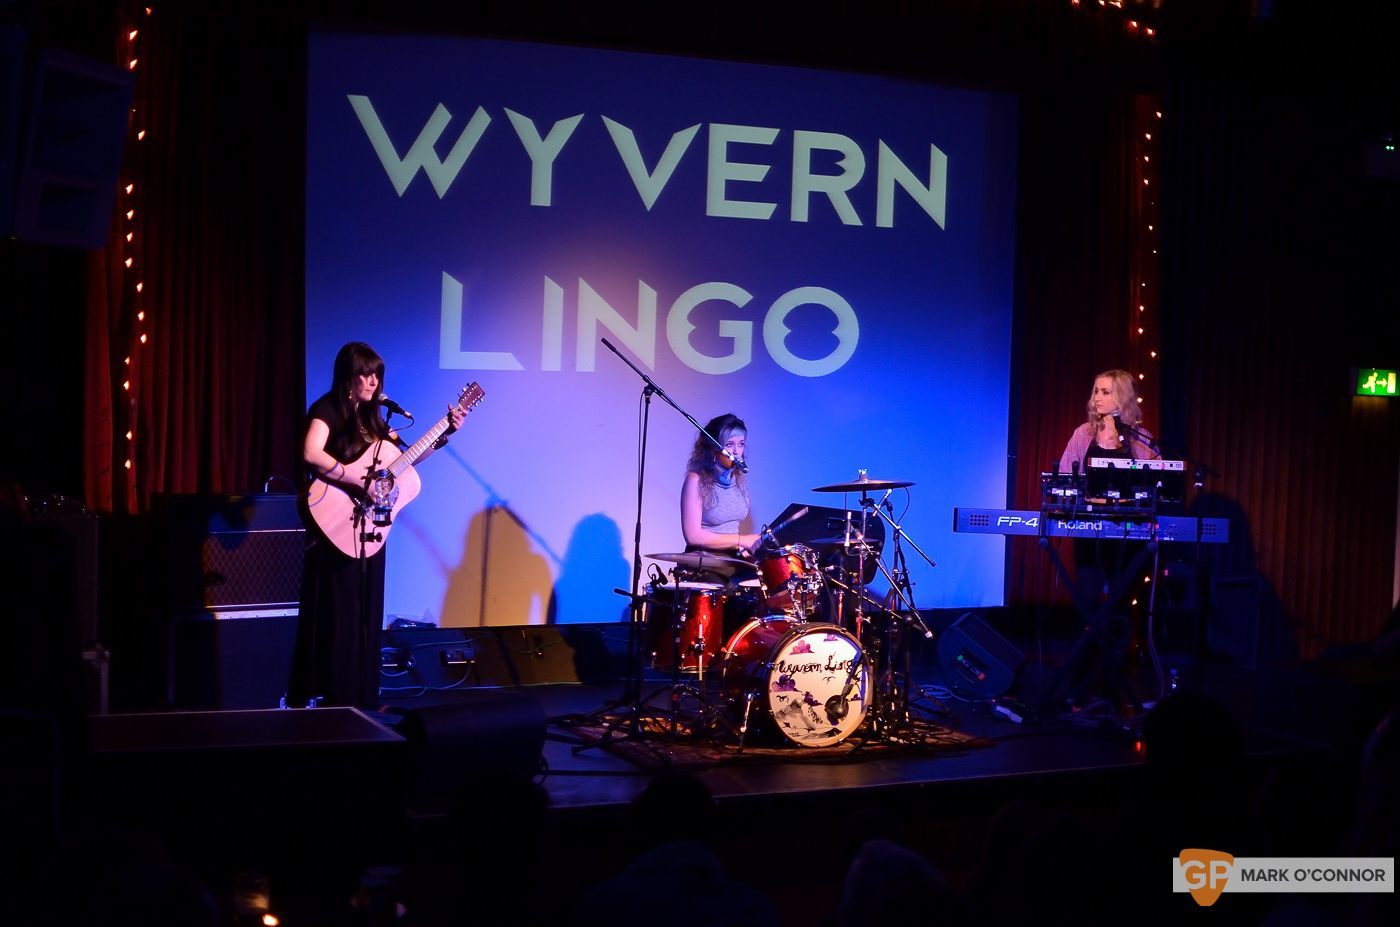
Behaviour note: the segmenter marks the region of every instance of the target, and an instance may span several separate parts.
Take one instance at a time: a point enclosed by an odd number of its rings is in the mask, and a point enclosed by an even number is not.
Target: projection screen
[[[887,516],[901,527],[917,605],[928,609],[996,605],[1004,601],[1004,539],[952,533],[952,507],[1006,504],[1016,146],[1014,97],[873,76],[580,48],[461,38],[316,33],[310,36],[307,139],[306,389],[308,403],[328,388],[335,351],[348,340],[369,341],[387,361],[385,391],[417,419],[393,419],[410,442],[441,417],[462,386],[476,381],[486,393],[459,435],[421,467],[423,494],[395,513],[387,563],[386,614],[453,626],[615,621],[625,616],[637,522],[642,554],[683,551],[678,500],[694,427],[602,342],[604,338],[699,423],[731,411],[747,422],[751,531],[773,521],[791,503],[861,510],[856,497],[813,490],[858,477],[914,483],[889,495]],[[644,437],[646,457],[639,518],[639,459]]]

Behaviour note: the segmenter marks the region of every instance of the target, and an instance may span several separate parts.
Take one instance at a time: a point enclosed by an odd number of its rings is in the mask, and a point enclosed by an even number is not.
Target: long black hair
[[[379,380],[373,400],[377,400],[383,395],[385,367],[382,357],[367,343],[355,341],[346,344],[340,349],[334,361],[332,386],[328,394],[334,403],[341,419],[333,430],[343,431],[340,438],[352,446],[356,443],[361,428],[373,439],[389,437],[389,428],[379,412],[375,401],[356,403],[353,397],[358,376],[374,373]]]

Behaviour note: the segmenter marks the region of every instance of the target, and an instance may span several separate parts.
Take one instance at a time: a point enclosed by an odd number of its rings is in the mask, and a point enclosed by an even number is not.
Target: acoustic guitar
[[[374,442],[353,462],[345,466],[345,478],[365,486],[364,497],[357,500],[339,486],[317,478],[311,481],[303,500],[308,513],[324,537],[348,557],[374,556],[384,544],[392,524],[392,515],[413,500],[421,490],[421,480],[413,466],[450,427],[450,417],[446,415],[403,452],[386,439]],[[467,414],[484,399],[484,391],[475,381],[461,391],[455,404]]]

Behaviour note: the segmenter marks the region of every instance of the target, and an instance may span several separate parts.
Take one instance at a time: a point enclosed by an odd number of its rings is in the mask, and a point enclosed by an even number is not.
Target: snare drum
[[[856,730],[865,718],[870,677],[869,664],[856,638],[836,625],[801,623],[787,617],[752,619],[727,642],[722,655],[721,680],[723,692],[741,720],[778,734],[800,746],[821,747],[839,743]]]
[[[655,600],[646,605],[646,643],[652,668],[670,670],[678,667],[683,672],[697,672],[716,658],[723,641],[723,621],[726,602],[725,586],[721,584],[684,581],[658,588],[648,585],[646,589],[649,598]]]
[[[795,611],[800,604],[804,612],[812,607],[822,583],[816,552],[804,545],[796,544],[779,548],[770,556],[758,562],[759,575],[767,606],[773,611],[784,612]]]

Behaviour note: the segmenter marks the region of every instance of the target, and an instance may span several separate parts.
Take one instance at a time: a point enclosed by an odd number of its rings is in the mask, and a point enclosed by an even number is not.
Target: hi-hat
[[[818,492],[860,492],[889,490],[908,487],[916,484],[910,481],[897,481],[872,479],[863,477],[854,481],[817,487],[811,491]]]
[[[647,558],[671,563],[694,570],[705,572],[728,578],[741,571],[754,571],[754,565],[748,561],[707,551],[693,551],[678,553],[657,553],[645,554]]]

